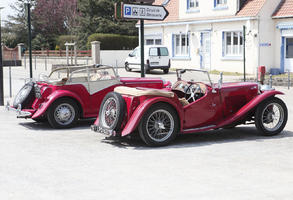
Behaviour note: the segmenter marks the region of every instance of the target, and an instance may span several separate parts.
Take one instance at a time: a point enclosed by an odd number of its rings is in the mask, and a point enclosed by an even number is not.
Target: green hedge
[[[90,50],[91,46],[91,42],[94,41],[100,41],[101,43],[101,50],[116,50],[133,49],[138,46],[138,37],[136,36],[129,36],[114,34],[106,34],[97,33],[90,35],[88,38],[87,46]]]
[[[61,49],[64,50],[66,49],[65,44],[66,42],[70,43],[72,42],[76,42],[77,40],[77,36],[71,35],[62,35],[58,37],[56,41],[56,45],[55,49],[57,50]]]

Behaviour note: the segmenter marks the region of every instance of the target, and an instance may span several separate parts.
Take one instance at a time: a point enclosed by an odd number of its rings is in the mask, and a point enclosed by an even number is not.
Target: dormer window
[[[220,6],[226,6],[227,4],[227,0],[215,0],[215,7]]]
[[[199,0],[187,0],[187,10],[198,9],[199,7]]]

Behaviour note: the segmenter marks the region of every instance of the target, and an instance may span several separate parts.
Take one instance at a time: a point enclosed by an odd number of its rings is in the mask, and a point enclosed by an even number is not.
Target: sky
[[[3,20],[8,20],[8,15],[13,15],[15,11],[10,8],[10,5],[15,3],[18,0],[0,0],[0,7],[4,7],[1,11],[1,23],[3,26]]]

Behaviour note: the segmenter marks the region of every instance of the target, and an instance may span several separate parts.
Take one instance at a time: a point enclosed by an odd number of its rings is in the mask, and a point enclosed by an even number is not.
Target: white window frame
[[[223,31],[223,57],[235,57],[242,58],[243,56],[243,35],[242,31]],[[228,49],[227,40],[228,40],[227,35],[230,34],[231,34],[230,43],[230,49]],[[237,36],[237,44],[234,44],[234,35]],[[241,38],[242,40],[242,44],[240,44],[241,42]],[[233,51],[236,50],[235,52]]]
[[[180,34],[173,34],[173,57],[189,58],[190,56],[190,36],[187,32],[187,34],[183,33],[178,33]],[[187,39],[184,46],[182,46],[182,39],[185,37]],[[177,37],[179,40],[179,49],[176,44],[177,44]]]

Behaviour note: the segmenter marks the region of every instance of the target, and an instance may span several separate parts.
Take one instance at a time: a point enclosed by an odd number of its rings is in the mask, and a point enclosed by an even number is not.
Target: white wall
[[[271,68],[279,68],[279,65],[275,65],[276,61],[276,55],[279,54],[279,48],[276,42],[275,35],[275,30],[276,28],[275,23],[271,16],[279,4],[281,0],[269,0],[271,1],[266,1],[262,9],[259,14],[259,42],[260,44],[259,49],[260,47],[259,53],[260,51],[259,58],[259,65],[262,66],[266,66],[266,70],[268,73]],[[270,44],[270,46],[261,46],[265,44]]]
[[[128,55],[131,51],[132,50],[101,50],[100,54],[101,64],[110,65],[114,67],[118,66],[119,67],[124,67],[124,62]]]
[[[205,70],[216,70],[220,71],[243,72],[243,59],[234,60],[230,59],[224,59],[222,56],[222,31],[242,31],[245,24],[249,29],[248,30],[246,46],[246,72],[252,74],[256,72],[257,64],[257,57],[258,51],[257,47],[258,41],[254,34],[257,33],[257,24],[256,20],[251,20],[249,21],[228,22],[216,23],[211,24],[211,23],[191,25],[163,26],[165,27],[147,27],[145,30],[145,35],[150,34],[156,32],[162,32],[164,29],[163,40],[163,45],[167,46],[171,55],[172,55],[172,34],[186,33],[186,31],[190,31],[190,59],[185,59],[171,58],[171,67],[176,68],[189,68],[200,69],[200,59],[199,50],[201,47],[200,40],[201,42],[201,32],[210,30],[211,38],[211,68]]]
[[[187,11],[187,0],[179,0],[179,18],[182,19],[190,18],[203,17],[207,17],[224,16],[233,15],[237,12],[238,4],[238,0],[227,0],[227,8],[221,9],[214,8],[214,0],[199,0],[199,9],[193,12],[191,11]]]

